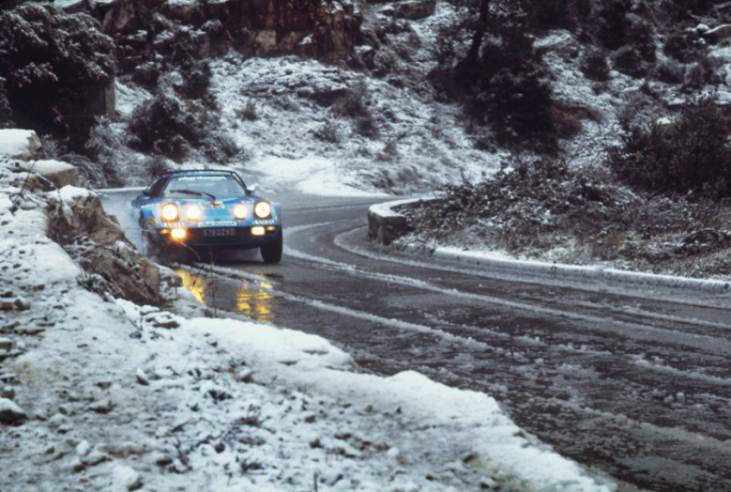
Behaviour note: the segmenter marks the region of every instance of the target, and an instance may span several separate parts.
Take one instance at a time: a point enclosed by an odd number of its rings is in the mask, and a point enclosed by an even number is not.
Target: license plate
[[[235,236],[235,228],[216,228],[214,229],[203,229],[203,237],[228,237]]]

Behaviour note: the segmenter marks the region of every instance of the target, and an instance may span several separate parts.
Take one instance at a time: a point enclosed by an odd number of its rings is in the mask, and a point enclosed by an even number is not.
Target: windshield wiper
[[[172,193],[177,193],[190,194],[200,196],[206,195],[215,201],[216,197],[210,193],[194,191],[195,190],[183,189],[174,189],[169,191]]]

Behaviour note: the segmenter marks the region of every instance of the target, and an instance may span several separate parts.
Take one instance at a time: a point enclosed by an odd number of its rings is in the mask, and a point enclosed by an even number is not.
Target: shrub
[[[624,41],[629,45],[633,46],[640,54],[644,60],[651,62],[656,61],[656,48],[654,39],[652,26],[646,21],[640,17],[634,14],[630,14],[626,16],[627,26],[625,29]]]
[[[508,69],[502,69],[490,81],[491,91],[489,113],[491,121],[497,122],[493,127],[498,142],[504,144],[522,146],[549,153],[556,151],[555,127],[551,111],[552,99],[550,86],[542,80],[542,72],[539,68],[532,72],[514,72]]]
[[[154,178],[171,169],[169,165],[167,160],[162,156],[157,156],[149,157],[144,160],[143,166],[147,173],[150,178]]]
[[[184,68],[181,68],[181,75],[183,79],[183,84],[180,89],[181,93],[187,97],[195,99],[200,99],[207,93],[211,83],[212,71],[211,73],[210,64],[206,61],[199,61],[185,64]]]
[[[610,77],[610,70],[605,52],[601,50],[591,50],[590,48],[580,61],[579,67],[586,78],[599,82],[608,80]]]
[[[133,81],[138,84],[146,87],[153,88],[157,87],[158,80],[160,73],[159,67],[155,63],[149,62],[141,64],[136,67],[132,77]]]
[[[573,169],[564,161],[544,158],[536,160],[514,158],[509,162],[504,162],[501,172],[477,184],[450,185],[446,187],[444,199],[408,214],[410,226],[419,231],[427,231],[438,239],[447,239],[465,230],[474,229],[485,236],[486,242],[514,249],[534,244],[538,235],[559,231],[582,237],[599,234],[607,228],[624,228],[634,217],[631,194],[621,192],[608,172],[600,168]],[[490,227],[482,226],[489,221]]]
[[[662,82],[673,84],[677,84],[683,82],[685,70],[682,65],[670,59],[656,64],[653,71],[653,77]]]
[[[719,104],[716,95],[701,97],[684,107],[675,122],[669,123],[654,121],[644,125],[631,125],[623,136],[622,146],[610,152],[609,164],[621,179],[629,184],[648,190],[675,193],[697,192],[713,198],[731,197],[731,147],[728,142],[731,131],[731,119]]]
[[[707,84],[719,84],[724,80],[718,75],[717,70],[723,63],[717,58],[706,57],[688,67],[684,74],[683,83],[683,89],[688,90],[695,90],[700,89]]]
[[[706,51],[706,46],[700,43],[700,39],[697,34],[691,34],[684,31],[680,31],[670,35],[663,48],[663,53],[683,63],[688,63],[701,59]]]
[[[245,121],[254,121],[258,119],[258,116],[256,108],[256,103],[250,99],[245,106],[237,111],[236,113],[239,118]]]
[[[355,119],[355,125],[357,133],[367,138],[376,138],[379,134],[378,128],[375,121],[373,117],[369,112],[367,115],[359,117]]]
[[[396,139],[389,139],[385,144],[383,148],[379,154],[378,153],[377,159],[381,161],[391,162],[398,159],[399,155]]]
[[[7,97],[7,93],[5,89],[6,80],[0,76],[0,128],[11,128],[15,125],[12,121],[12,110],[9,101]]]
[[[144,152],[153,152],[161,154],[176,160],[182,159],[187,153],[191,143],[198,144],[206,130],[192,113],[184,113],[180,103],[173,97],[164,94],[160,94],[153,99],[144,103],[136,108],[131,117],[128,129],[132,137],[129,142],[131,147]]]
[[[613,55],[614,67],[620,72],[635,78],[643,78],[647,73],[647,67],[641,54],[633,45],[628,45],[621,48],[615,53]]]
[[[78,149],[82,147],[94,122],[94,116],[106,112],[104,93],[114,73],[113,40],[101,33],[99,23],[87,14],[69,14],[50,3],[27,2],[10,11],[0,11],[0,76],[6,79],[7,94],[15,120],[19,125],[62,138],[70,138],[73,146]]]
[[[630,0],[603,0],[601,9],[597,15],[598,18],[595,23],[599,27],[597,35],[601,43],[607,48],[613,50],[618,49],[626,43],[625,36],[629,22],[626,17],[631,5]]]
[[[76,167],[80,175],[84,180],[87,183],[94,187],[104,187],[108,184],[106,176],[103,169],[98,164],[91,161],[88,157],[74,153],[69,153],[58,156],[59,160],[70,163]]]
[[[225,134],[218,132],[212,132],[201,139],[200,146],[201,150],[208,160],[221,164],[227,163],[241,151],[233,138]]]
[[[341,97],[337,100],[333,106],[333,111],[336,115],[348,117],[352,118],[363,117],[370,114],[370,110],[367,106],[367,102],[369,95],[366,84],[362,81],[358,81]]]
[[[338,130],[336,125],[331,121],[327,121],[321,125],[318,129],[313,132],[315,137],[320,140],[325,142],[332,143],[338,143],[340,139],[339,138]]]

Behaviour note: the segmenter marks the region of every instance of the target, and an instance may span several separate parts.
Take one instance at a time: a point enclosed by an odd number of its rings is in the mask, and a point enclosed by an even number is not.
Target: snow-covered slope
[[[215,318],[184,289],[164,292],[183,317],[149,306],[141,307],[82,289],[92,281],[46,233],[48,222],[44,209],[51,194],[65,201],[82,191],[72,187],[46,192],[21,189],[26,175],[0,167],[0,269],[3,279],[0,345],[0,469],[0,491],[115,490],[292,490],[433,491],[489,489],[500,490],[611,491],[612,483],[599,483],[573,462],[564,459],[526,435],[502,413],[496,401],[485,394],[448,388],[412,371],[385,378],[359,372],[350,357],[320,337],[249,321]]]

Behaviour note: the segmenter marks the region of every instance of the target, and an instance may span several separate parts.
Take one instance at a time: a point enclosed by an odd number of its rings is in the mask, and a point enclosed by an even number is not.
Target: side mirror
[[[256,193],[258,186],[258,184],[254,184],[248,187],[247,188],[247,194],[250,195]]]
[[[147,188],[142,191],[142,195],[149,197],[152,196],[152,193],[150,189],[148,188]]]

